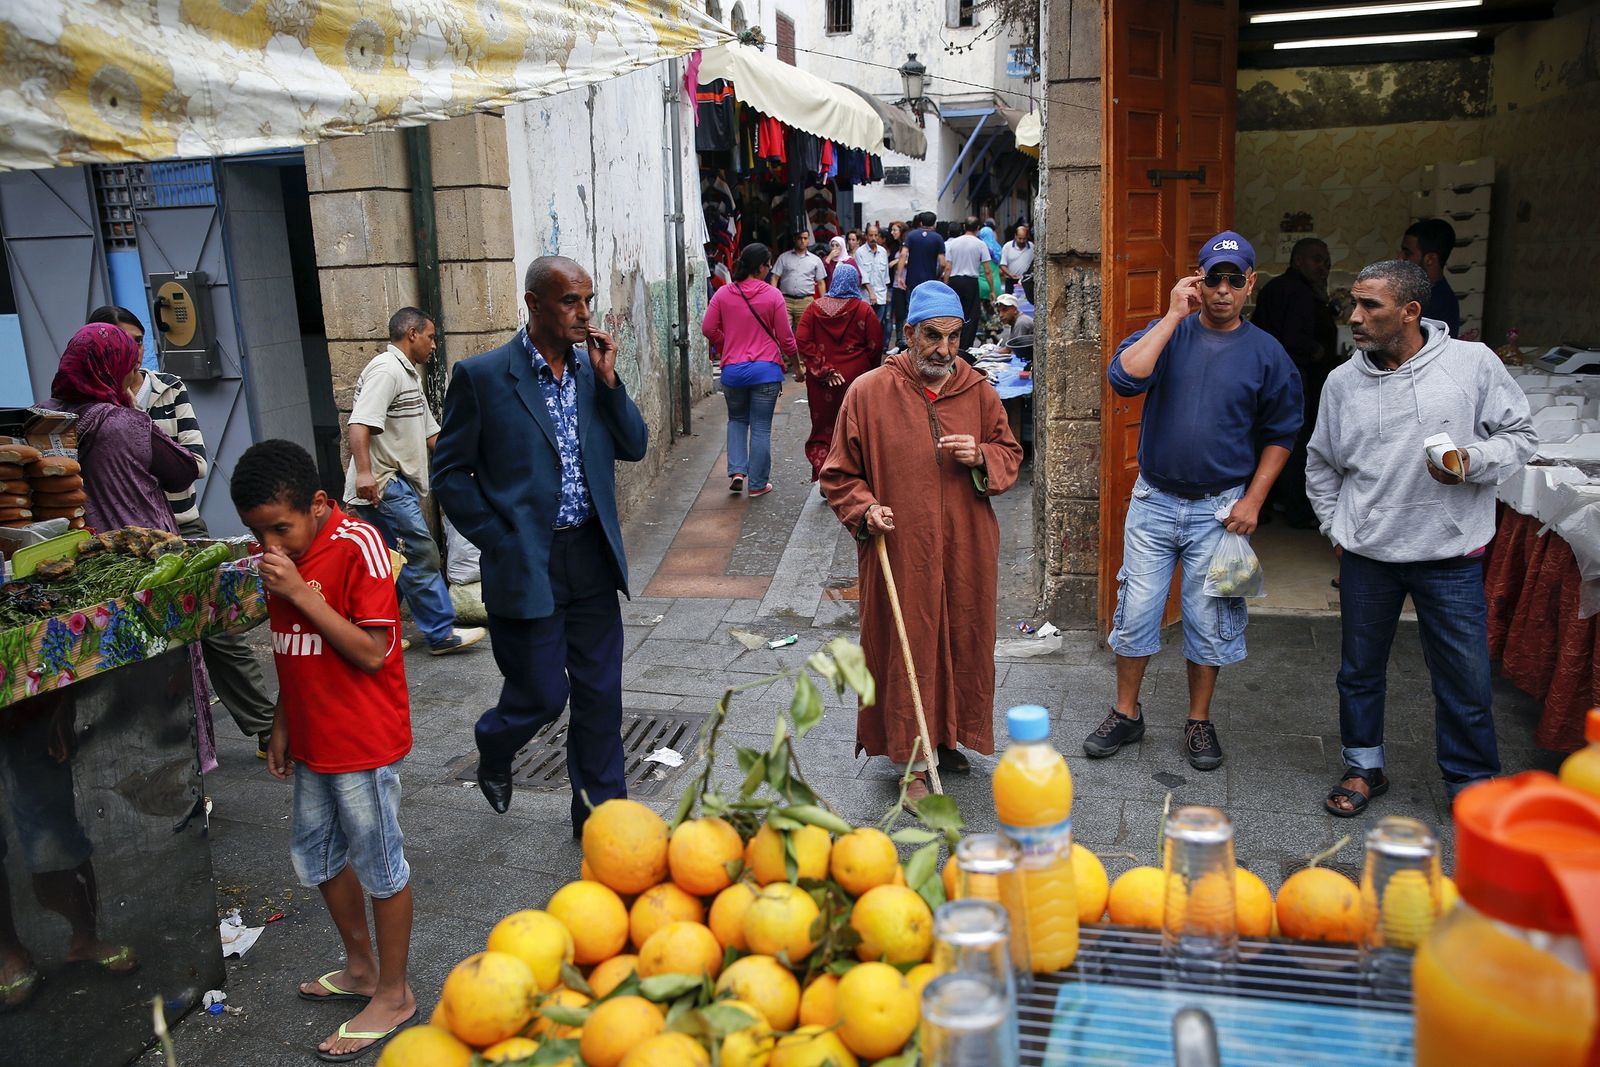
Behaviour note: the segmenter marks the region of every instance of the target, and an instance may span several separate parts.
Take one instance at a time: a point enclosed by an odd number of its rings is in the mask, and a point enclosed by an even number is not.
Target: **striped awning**
[[[733,39],[733,32],[682,0],[187,0],[139,4],[104,0],[0,0],[0,169],[40,168],[68,164],[237,154],[309,144],[331,136],[428,122],[559,93]]]

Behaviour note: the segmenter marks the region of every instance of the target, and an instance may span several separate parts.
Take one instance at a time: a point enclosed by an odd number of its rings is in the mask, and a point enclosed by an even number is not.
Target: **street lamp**
[[[895,103],[908,105],[917,119],[920,128],[923,124],[923,108],[926,101],[924,91],[927,69],[923,64],[918,61],[915,53],[909,53],[907,61],[899,68],[903,86],[903,98]]]

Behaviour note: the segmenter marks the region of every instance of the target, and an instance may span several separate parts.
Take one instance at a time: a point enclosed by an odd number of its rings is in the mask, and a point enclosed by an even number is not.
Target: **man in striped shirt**
[[[257,757],[265,760],[275,703],[266,693],[263,671],[242,635],[222,635],[201,642],[212,687],[242,732],[257,739]],[[200,426],[183,381],[171,373],[145,370],[138,398],[139,407],[148,413],[154,423],[196,457],[200,479],[208,474],[208,459]],[[194,485],[181,492],[168,494],[169,504],[183,538],[209,538],[209,532],[201,516]],[[108,306],[94,310],[88,321],[114,324],[128,333],[143,350],[144,328],[135,314],[124,307]]]

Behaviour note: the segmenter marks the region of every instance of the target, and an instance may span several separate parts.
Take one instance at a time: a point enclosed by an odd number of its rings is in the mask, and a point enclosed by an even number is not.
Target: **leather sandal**
[[[1347,767],[1341,777],[1340,782],[1330,789],[1324,806],[1327,813],[1340,818],[1350,818],[1358,816],[1369,806],[1370,802],[1388,791],[1391,784],[1382,769],[1367,769]],[[1344,787],[1342,783],[1352,779],[1359,779],[1367,785],[1368,793],[1364,795],[1357,791]],[[1341,797],[1348,800],[1351,806],[1348,810],[1338,805],[1335,801]]]

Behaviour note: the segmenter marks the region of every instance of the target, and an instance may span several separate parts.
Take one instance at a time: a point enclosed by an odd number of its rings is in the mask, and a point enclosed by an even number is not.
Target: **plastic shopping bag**
[[[1247,536],[1225,531],[1218,543],[1208,568],[1203,590],[1204,595],[1218,597],[1260,597],[1265,595],[1263,575],[1259,560],[1251,547]]]

